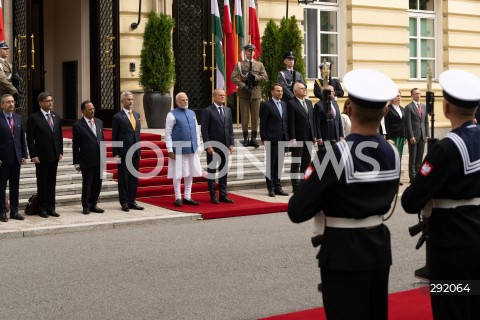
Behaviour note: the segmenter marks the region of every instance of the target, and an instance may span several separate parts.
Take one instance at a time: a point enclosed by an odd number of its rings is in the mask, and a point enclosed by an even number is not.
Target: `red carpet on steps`
[[[158,173],[154,177],[146,178],[139,178],[137,194],[137,200],[143,202],[169,209],[182,212],[195,213],[200,213],[206,219],[222,218],[239,216],[260,214],[287,211],[287,203],[272,203],[257,200],[233,194],[229,194],[230,198],[236,202],[233,204],[221,203],[217,205],[209,203],[209,194],[206,180],[202,177],[194,178],[194,182],[192,186],[192,198],[200,202],[200,206],[192,206],[186,205],[179,207],[174,207],[174,192],[172,180],[167,178],[168,160],[165,144],[160,135],[151,133],[141,133],[142,146],[140,165],[140,172],[144,174],[153,172],[158,166],[162,166]],[[113,178],[117,179],[118,172],[116,163],[106,163],[107,171],[113,174]],[[72,139],[72,131],[71,127],[63,127],[63,137]],[[152,144],[160,148],[163,158],[158,159],[156,152],[146,145],[152,146]],[[111,129],[104,129],[105,141],[111,141]],[[112,157],[111,147],[107,147],[107,157]]]
[[[388,298],[389,302],[389,311],[388,320],[429,320],[433,319],[431,308],[430,297],[427,290],[417,289],[389,294]],[[323,308],[316,308],[287,314],[268,317],[260,319],[258,320],[325,320],[326,318],[325,313]]]

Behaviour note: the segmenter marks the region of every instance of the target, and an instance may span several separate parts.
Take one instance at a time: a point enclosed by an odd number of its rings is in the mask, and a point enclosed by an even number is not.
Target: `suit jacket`
[[[263,63],[255,60],[252,61],[252,67],[255,78],[257,85],[254,87],[250,97],[244,82],[246,79],[246,77],[250,71],[250,66],[248,60],[244,60],[237,63],[232,73],[231,77],[231,81],[236,84],[238,88],[237,95],[238,97],[246,99],[260,99],[262,96],[261,88],[261,84],[268,81],[268,76],[265,69]],[[244,79],[242,75],[246,76]]]
[[[298,141],[312,141],[316,137],[315,130],[315,122],[314,117],[313,106],[311,100],[305,99],[308,111],[308,115],[307,113],[302,105],[299,100],[296,98],[288,102],[287,106],[288,120],[288,131],[289,139],[295,139]]]
[[[339,97],[343,97],[344,96],[344,92],[340,83],[338,79],[331,78],[331,83],[330,83],[334,89],[335,95],[335,96]],[[323,79],[319,79],[314,82],[314,94],[316,98],[322,99],[322,90],[321,90],[319,85],[318,85],[317,81],[319,81],[323,88]]]
[[[16,92],[17,92],[17,90],[13,85],[11,81],[12,70],[8,62],[6,61],[0,61],[0,96],[4,94],[12,94]]]
[[[294,75],[287,69],[282,69],[278,74],[277,78],[277,82],[281,85],[283,89],[283,93],[282,100],[283,101],[287,102],[295,97],[293,93],[293,88],[294,84],[298,82],[302,83],[305,87],[307,86],[300,72],[294,70],[294,74]],[[295,81],[293,81],[294,79],[295,74]]]
[[[384,119],[387,139],[393,139],[399,137],[405,137],[405,128],[406,120],[405,109],[400,106],[400,108],[402,115],[401,119],[397,111],[396,111],[391,103],[388,107],[388,112]]]
[[[316,135],[317,139],[321,139],[325,140],[329,139],[328,134],[327,115],[324,109],[323,103],[324,102],[320,101],[315,104],[314,109],[315,120],[316,126]],[[340,137],[344,137],[344,130],[341,119],[341,115],[338,104],[337,102],[333,100],[332,103],[334,107],[335,111],[334,124],[334,139],[338,142]]]
[[[60,155],[63,155],[63,134],[59,115],[54,111],[50,111],[54,126],[53,132],[46,118],[43,114],[41,110],[31,114],[27,122],[27,130],[26,134],[27,144],[30,156],[32,158],[38,157],[41,162],[47,162],[58,161]]]
[[[100,165],[101,153],[100,142],[104,141],[103,126],[103,121],[97,118],[94,118],[96,129],[96,137],[95,135],[87,123],[85,117],[73,123],[73,137],[72,141],[73,159],[73,164],[79,164],[81,169],[95,167]]]
[[[216,141],[221,143],[228,147],[234,146],[234,142],[233,125],[231,109],[225,106],[224,107],[224,112],[225,120],[223,121],[214,103],[204,109],[202,112],[201,128],[202,136],[204,144],[204,148],[206,149],[211,146],[210,141]]]
[[[284,101],[280,101],[281,106],[282,110],[282,116],[280,113],[276,105],[272,99],[262,102],[259,115],[260,119],[260,136],[262,141],[282,141],[289,140],[288,129],[288,118],[287,105]]]
[[[141,132],[140,116],[138,112],[132,111],[135,121],[136,125],[135,130],[133,128],[129,118],[122,108],[122,109],[113,116],[112,121],[112,141],[123,141],[123,147],[112,147],[113,156],[119,156],[124,158],[132,145],[140,141],[140,130]],[[138,148],[133,155],[133,157],[140,157],[140,148]]]
[[[20,165],[22,158],[27,159],[27,150],[25,138],[25,130],[22,117],[20,115],[13,113],[12,114],[14,122],[14,135],[13,137],[9,126],[4,116],[3,111],[0,111],[0,160],[2,161],[3,165],[8,166],[16,162]]]
[[[424,104],[420,103],[421,108],[422,112],[421,117],[418,111],[417,106],[412,102],[408,104],[405,108],[406,123],[406,127],[407,139],[414,137],[416,141],[429,137],[429,131],[428,116],[426,111],[426,107]]]

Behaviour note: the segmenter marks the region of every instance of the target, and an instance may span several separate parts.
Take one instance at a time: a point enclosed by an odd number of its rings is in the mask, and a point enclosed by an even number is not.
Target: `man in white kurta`
[[[202,175],[202,171],[198,153],[200,142],[200,136],[197,122],[195,112],[188,109],[188,97],[183,91],[177,94],[175,101],[178,107],[171,111],[167,116],[165,130],[165,139],[169,157],[168,162],[168,170],[167,177],[173,179],[173,183],[175,194],[175,206],[181,207],[183,203],[191,205],[199,205],[199,203],[191,198],[191,193],[193,177],[197,177]],[[182,202],[181,185],[181,179],[184,178],[184,198]]]

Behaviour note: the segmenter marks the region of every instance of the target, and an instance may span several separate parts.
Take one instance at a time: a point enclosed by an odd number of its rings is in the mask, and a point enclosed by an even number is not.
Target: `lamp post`
[[[289,4],[289,0],[286,0],[286,18],[288,21],[288,14]]]

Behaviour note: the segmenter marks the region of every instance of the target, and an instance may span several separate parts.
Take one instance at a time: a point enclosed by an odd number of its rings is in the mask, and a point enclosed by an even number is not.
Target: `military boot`
[[[252,131],[252,137],[250,141],[250,144],[249,145],[254,147],[257,148],[259,147],[259,145],[256,140],[257,133],[256,131]]]
[[[248,132],[249,131],[244,131],[243,134],[243,139],[244,137],[243,143],[242,141],[243,146],[247,147],[249,145]]]

